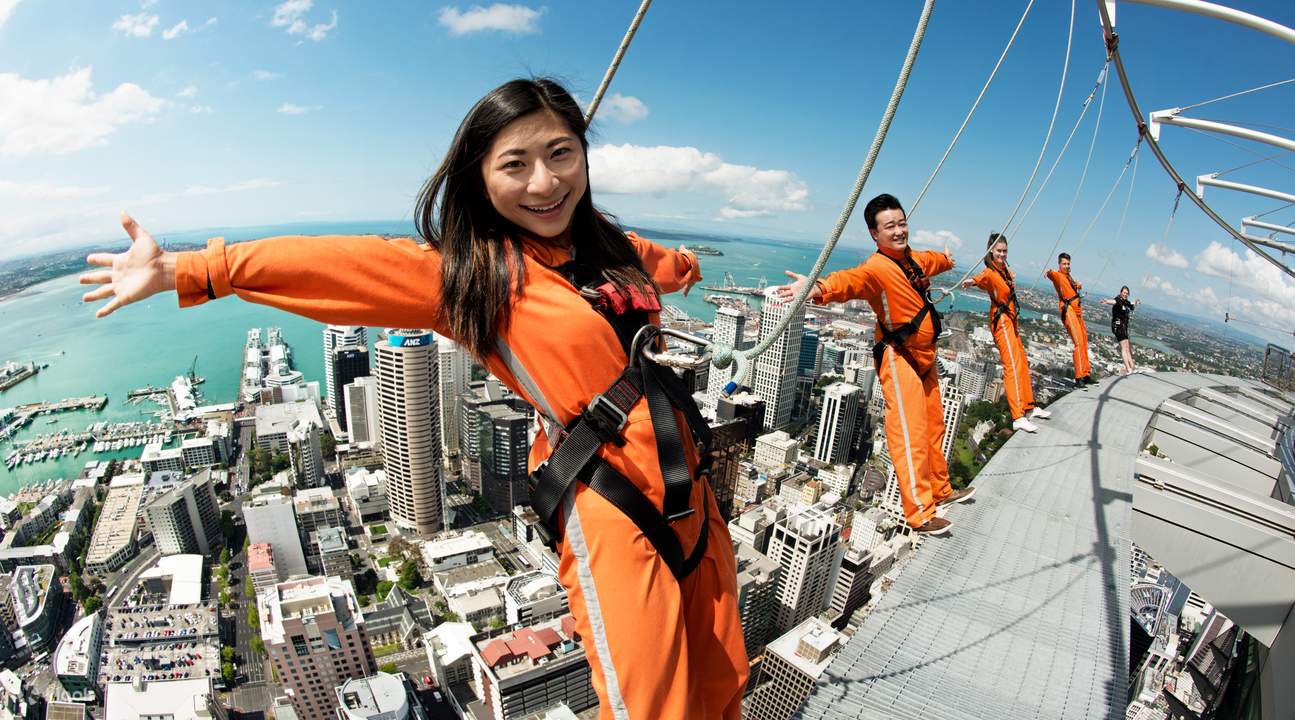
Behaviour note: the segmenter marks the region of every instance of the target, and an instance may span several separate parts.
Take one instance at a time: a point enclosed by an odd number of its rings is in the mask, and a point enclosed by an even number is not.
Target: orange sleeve
[[[947,271],[954,267],[954,263],[952,259],[942,251],[919,251],[913,253],[914,259],[922,267],[923,271],[929,278]]]
[[[991,292],[994,285],[990,270],[987,268],[972,278],[974,284],[981,289],[987,292]]]
[[[834,272],[818,281],[822,296],[815,302],[822,304],[866,298],[876,295],[875,280],[865,261],[854,267]]]
[[[325,323],[443,330],[437,317],[440,304],[440,253],[409,239],[389,241],[377,236],[286,236],[229,245],[221,238],[210,240],[206,250],[178,253],[175,284],[181,307],[196,306],[209,300],[208,287],[216,298],[234,294],[249,302],[267,305]]]
[[[674,292],[703,279],[696,256],[690,251],[681,251],[665,247],[643,238],[634,232],[625,233],[634,245],[635,249],[642,261],[645,270],[653,278],[664,293]]]

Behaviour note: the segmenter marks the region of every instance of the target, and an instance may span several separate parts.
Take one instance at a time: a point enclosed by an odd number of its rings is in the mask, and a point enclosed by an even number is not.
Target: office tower
[[[747,426],[747,433],[745,441],[749,447],[754,447],[758,438],[764,431],[765,402],[753,393],[746,391],[734,393],[730,398],[720,398],[716,410],[716,416],[718,423],[741,418],[746,420]]]
[[[349,680],[373,675],[377,669],[352,584],[339,578],[318,576],[278,583],[273,589],[258,596],[257,603],[261,624],[261,635],[279,680],[285,687],[296,715],[301,720],[334,720],[339,705],[334,689]]]
[[[859,553],[852,549],[845,552],[836,576],[829,607],[837,616],[832,625],[837,629],[843,629],[849,621],[851,615],[869,599],[869,588],[873,580],[869,572],[871,556],[865,553]]]
[[[721,307],[716,310],[715,320],[712,327],[712,341],[716,344],[735,348],[740,346],[743,338],[746,317],[733,308]],[[706,391],[706,404],[713,408],[717,406],[724,388],[732,378],[736,368],[733,363],[726,369],[713,368],[709,372]]]
[[[247,552],[247,561],[248,575],[252,578],[254,591],[258,594],[276,585],[280,580],[275,564],[272,546],[267,543],[254,543],[249,545]]]
[[[761,342],[771,335],[776,326],[791,312],[791,319],[786,328],[777,336],[764,354],[760,355],[755,364],[755,393],[767,402],[764,426],[765,431],[781,429],[789,423],[791,418],[805,309],[779,300],[774,289],[766,290],[762,306],[759,337]]]
[[[346,347],[363,348],[367,351],[367,329],[362,326],[328,325],[323,329],[323,349],[326,401],[335,410],[340,409],[332,403],[340,396],[336,391],[347,383],[336,382],[332,361],[333,352],[339,348]],[[252,341],[249,333],[249,346]]]
[[[568,717],[599,703],[591,682],[591,673],[583,646],[584,642],[592,642],[594,638],[582,638],[575,632],[575,619],[569,614],[559,618],[516,630],[501,636],[475,636],[471,642],[473,686],[483,701],[483,712],[476,717],[487,717],[493,720],[510,720],[531,717],[546,717],[544,711],[561,704],[567,705]]]
[[[753,460],[755,465],[761,469],[771,472],[792,465],[795,461],[799,447],[799,441],[788,435],[785,431],[780,430],[764,434],[757,438]]]
[[[837,464],[847,460],[858,412],[858,400],[862,391],[854,385],[839,382],[828,386],[825,390],[814,455],[819,461],[830,464]]]
[[[476,492],[483,495],[487,495],[487,484],[483,478],[487,471],[492,474],[492,482],[499,491],[506,489],[494,480],[504,477],[519,478],[524,483],[526,471],[526,457],[529,450],[528,429],[519,418],[529,422],[533,412],[528,404],[494,379],[471,382],[467,391],[459,396],[459,450],[462,463],[463,481]],[[493,447],[506,437],[512,438],[497,450]],[[496,509],[507,513],[510,506]],[[521,497],[525,498],[525,488],[521,487]],[[506,493],[499,495],[501,503]]]
[[[746,448],[747,423],[743,418],[718,423],[711,426],[712,440],[711,444],[712,462],[709,477],[720,515],[726,523],[732,519],[734,510],[734,497],[742,456]]]
[[[529,444],[528,431],[532,418],[529,412],[502,403],[481,406],[479,420],[481,477],[482,495],[497,514],[507,514],[513,506],[529,502],[527,484]]]
[[[831,508],[815,504],[789,516],[772,526],[767,554],[781,569],[774,623],[777,632],[784,631],[817,614],[827,608],[831,590],[829,583],[839,546],[841,527],[835,522]]]
[[[380,672],[373,676],[349,680],[334,690],[339,702],[338,720],[408,720],[412,718],[419,720],[427,717],[420,704],[409,677],[405,675]]]
[[[315,401],[305,401],[258,405],[255,416],[256,444],[261,449],[289,455],[296,482],[301,487],[315,487],[323,483],[323,461],[320,437],[324,424]]]
[[[753,658],[762,652],[771,635],[780,568],[777,564],[748,544],[734,542],[737,575],[738,609],[748,658]]]
[[[213,548],[221,542],[220,507],[213,489],[209,469],[205,469],[156,498],[145,509],[145,518],[161,555],[190,554],[213,555]]]
[[[467,391],[471,378],[473,360],[465,348],[446,337],[437,334],[436,339],[439,367],[439,405],[443,454],[447,459],[458,454],[460,438],[459,425],[459,397]]]
[[[847,639],[844,635],[828,626],[817,618],[809,618],[773,641],[767,646],[758,686],[744,704],[744,717],[757,718],[761,720],[789,720],[805,701]]]
[[[327,389],[329,406],[334,409],[340,427],[345,428],[347,409],[344,396],[344,388],[358,378],[370,375],[370,355],[367,347],[343,346],[334,350],[329,358],[331,371],[329,379],[331,383]]]
[[[962,363],[957,385],[959,390],[963,393],[964,397],[978,401],[985,392],[986,378],[983,364],[968,361]]]
[[[804,328],[801,340],[797,367],[797,371],[800,376],[813,378],[819,374],[819,348],[820,332],[818,328]]]
[[[346,405],[345,423],[349,440],[352,445],[379,443],[379,422],[377,406],[377,388],[376,379],[371,376],[358,377],[350,384],[344,386],[344,401]]]
[[[271,546],[273,560],[279,578],[285,580],[293,576],[307,574],[307,567],[297,524],[292,498],[277,492],[256,494],[242,506],[248,539],[251,544],[267,544]]]
[[[964,396],[956,383],[949,379],[943,379],[940,384],[945,426],[945,435],[941,447],[942,452],[946,460],[951,459],[951,454],[963,413],[964,405]]]
[[[392,520],[400,526],[428,536],[442,529],[441,449],[439,401],[439,360],[435,342],[430,331],[391,329],[375,346],[375,373],[378,383],[378,414]]]

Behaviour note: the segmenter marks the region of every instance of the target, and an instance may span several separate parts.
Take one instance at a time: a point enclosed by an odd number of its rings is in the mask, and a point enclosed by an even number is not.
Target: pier
[[[65,399],[55,402],[44,402],[34,403],[18,406],[16,410],[18,414],[38,415],[79,410],[101,410],[108,402],[107,396],[87,396],[83,397]]]
[[[23,364],[10,362],[0,367],[0,392],[5,391],[26,379],[33,376],[39,372],[39,368],[35,362],[30,362]]]

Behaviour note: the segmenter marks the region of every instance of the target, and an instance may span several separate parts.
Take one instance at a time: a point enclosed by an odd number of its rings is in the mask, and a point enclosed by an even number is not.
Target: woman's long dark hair
[[[986,252],[983,258],[983,262],[986,268],[992,268],[993,264],[992,251],[995,245],[1000,241],[1007,245],[1008,241],[1006,236],[1000,233],[992,232],[989,236],[986,248]],[[1010,275],[1010,268],[1009,270],[1005,261],[1004,268]]]
[[[521,253],[521,229],[504,219],[494,208],[487,194],[480,164],[497,135],[512,121],[535,112],[546,111],[561,119],[579,139],[587,158],[587,128],[580,108],[568,92],[550,78],[513,80],[495,89],[478,101],[462,122],[441,165],[420,190],[415,211],[416,228],[421,237],[438,249],[442,256],[440,317],[453,337],[481,361],[495,349],[496,334],[509,326],[512,303],[523,294],[525,271]],[[623,286],[655,287],[627,235],[594,207],[588,187],[575,206],[569,235],[577,258],[607,280]]]

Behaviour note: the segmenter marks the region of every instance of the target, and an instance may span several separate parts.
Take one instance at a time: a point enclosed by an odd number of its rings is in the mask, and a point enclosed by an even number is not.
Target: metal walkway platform
[[[847,646],[842,649],[801,710],[801,718],[1041,719],[1080,718],[1124,719],[1127,704],[1131,526],[1136,462],[1158,409],[1167,399],[1205,387],[1255,384],[1233,378],[1176,373],[1153,373],[1106,380],[1088,389],[1073,391],[1051,405],[1052,419],[1040,421],[1038,434],[1016,433],[976,477],[976,501],[949,509],[953,534],[924,542]]]

